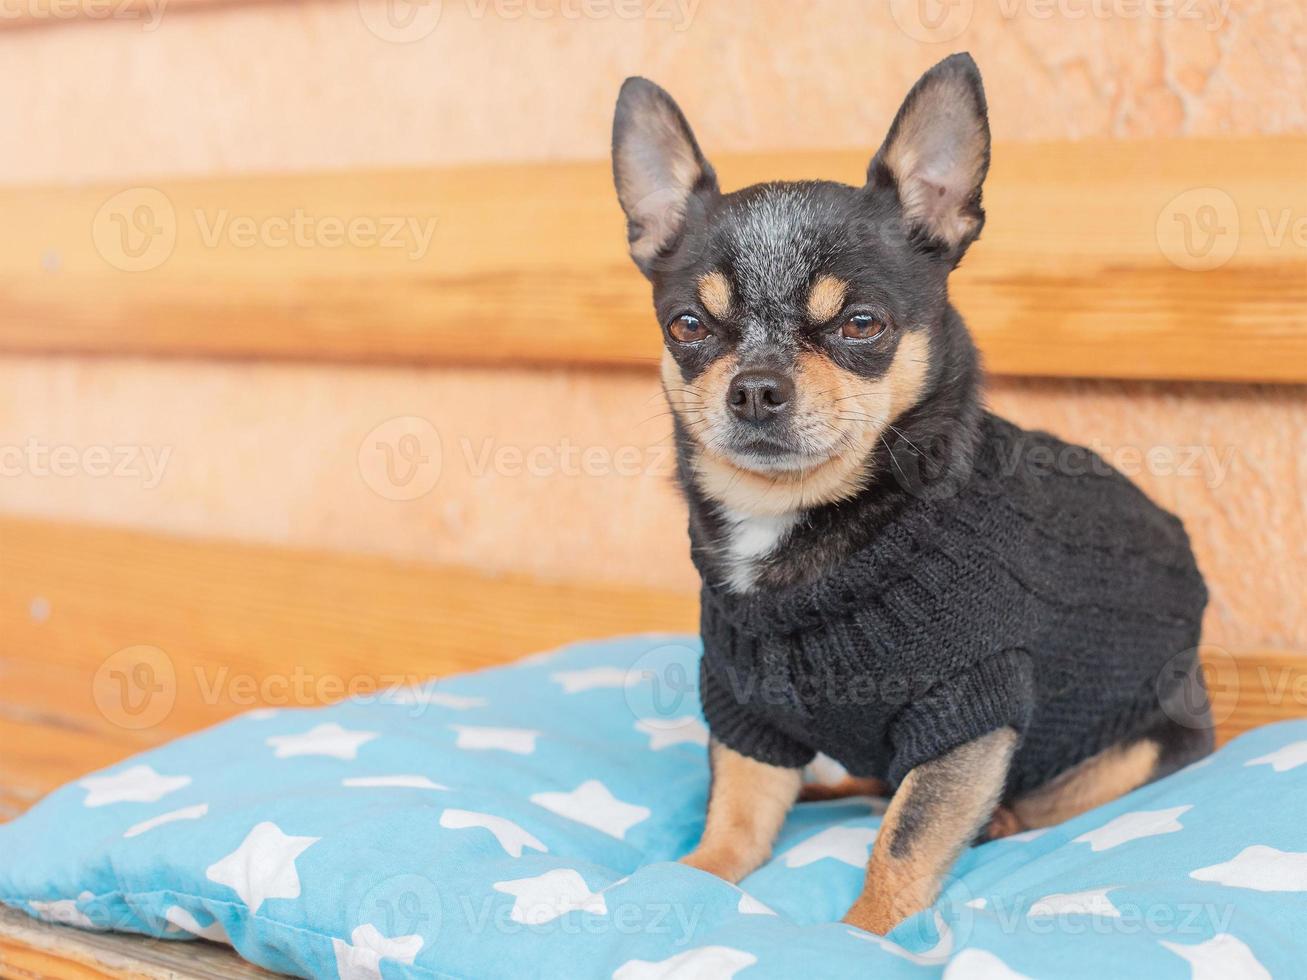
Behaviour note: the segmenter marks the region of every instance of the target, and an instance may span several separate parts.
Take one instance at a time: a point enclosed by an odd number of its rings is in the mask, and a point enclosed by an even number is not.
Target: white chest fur
[[[727,510],[725,516],[727,525],[724,556],[728,572],[728,584],[734,592],[745,592],[752,588],[760,565],[778,549],[797,520],[796,515],[768,516],[751,515]]]

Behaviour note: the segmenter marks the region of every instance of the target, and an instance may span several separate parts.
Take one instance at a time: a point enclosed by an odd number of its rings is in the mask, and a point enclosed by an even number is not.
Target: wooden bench
[[[400,675],[427,677],[483,668],[576,639],[642,631],[694,631],[697,609],[696,597],[591,584],[545,584],[356,557],[170,539],[146,534],[0,519],[0,745],[0,813],[11,819],[61,783],[262,703],[311,705],[332,699],[335,682],[386,686]],[[96,934],[40,923],[13,911],[0,915],[0,977],[241,977],[263,975],[226,949],[206,942],[174,943]],[[1287,653],[1211,651],[1206,659],[1222,741],[1258,724],[1307,714],[1307,658]],[[155,672],[167,708],[129,714],[104,665],[120,652],[143,646],[159,648],[171,669]],[[298,669],[308,679],[303,696],[266,683]]]

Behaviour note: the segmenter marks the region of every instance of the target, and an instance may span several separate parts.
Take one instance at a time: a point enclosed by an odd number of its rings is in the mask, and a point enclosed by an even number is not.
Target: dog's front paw
[[[737,855],[717,849],[698,848],[681,859],[679,863],[707,872],[732,883],[737,883],[753,869],[744,866],[743,860]]]
[[[887,935],[903,917],[896,915],[889,903],[883,903],[863,898],[856,902],[843,919],[843,923],[873,934],[881,936]]]

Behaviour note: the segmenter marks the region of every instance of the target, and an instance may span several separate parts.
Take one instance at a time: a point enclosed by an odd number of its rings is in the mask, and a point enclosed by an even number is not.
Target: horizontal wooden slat
[[[15,814],[64,781],[260,704],[311,705],[341,698],[346,684],[365,695],[402,681],[482,668],[577,639],[633,632],[694,630],[697,606],[695,596],[597,586],[547,584],[371,559],[176,540],[134,533],[0,519],[0,746],[0,820]],[[165,690],[148,712],[132,713],[134,688],[123,694],[111,674],[124,660],[108,661],[118,650],[157,646],[168,664],[149,663]]]
[[[652,366],[660,349],[646,285],[625,258],[623,227],[605,163],[585,163],[147,182],[141,187],[15,188],[0,192],[0,351],[438,363]],[[1307,137],[1005,145],[997,148],[986,194],[989,225],[955,277],[954,298],[972,325],[993,372],[1017,375],[1307,381],[1307,243],[1300,203],[1307,162]],[[771,178],[821,177],[860,182],[867,158],[862,152],[729,156],[715,161],[727,188]]]
[[[205,941],[158,941],[122,934],[96,933],[38,921],[17,910],[0,907],[0,978],[19,980],[54,978],[61,980],[261,980],[278,976],[244,961],[230,948]]]

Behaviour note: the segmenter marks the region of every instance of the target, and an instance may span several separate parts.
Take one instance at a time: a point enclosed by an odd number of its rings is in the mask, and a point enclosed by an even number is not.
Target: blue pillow
[[[506,667],[320,708],[253,711],[65,786],[0,831],[0,900],[36,916],[81,927],[230,942],[245,958],[273,970],[317,978],[438,977],[790,978],[803,975],[976,978],[1056,977],[1247,978],[1301,975],[1307,947],[1307,722],[1282,723],[1247,734],[1202,763],[1058,827],[987,844],[966,852],[939,903],[882,940],[838,923],[859,890],[878,821],[865,799],[802,804],[790,815],[771,861],[737,887],[675,863],[698,839],[707,794],[706,737],[696,695],[698,642],[686,637],[644,636],[574,646]]]

